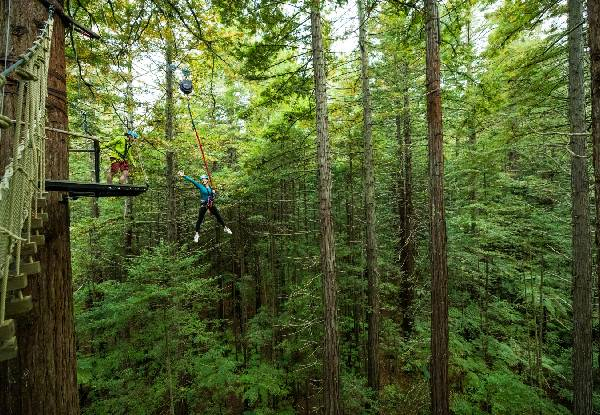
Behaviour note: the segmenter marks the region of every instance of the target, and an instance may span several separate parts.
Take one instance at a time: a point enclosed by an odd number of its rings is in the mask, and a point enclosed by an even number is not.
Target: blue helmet
[[[201,175],[200,178],[202,180],[207,179],[208,181],[209,177],[206,175]]]
[[[135,139],[137,139],[139,138],[139,134],[136,132],[132,130],[128,130],[125,134],[127,136],[129,136]]]

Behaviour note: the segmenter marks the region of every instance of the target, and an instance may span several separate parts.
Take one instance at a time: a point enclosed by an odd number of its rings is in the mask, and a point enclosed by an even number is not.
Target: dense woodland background
[[[70,202],[80,406],[84,414],[318,414],[323,406],[323,309],[314,90],[308,2],[167,0],[103,2],[80,0],[69,2],[71,16],[101,34],[103,40],[90,40],[75,32],[67,33],[69,118],[71,130],[109,139],[132,127],[142,135],[134,183],[149,182],[150,189],[137,199],[80,199]],[[571,184],[568,105],[567,3],[554,1],[448,1],[439,3],[449,307],[449,383],[451,412],[459,414],[570,414],[573,400],[571,262]],[[366,2],[361,26],[356,2],[324,3],[321,18],[325,49],[332,179],[332,212],[335,247],[341,407],[345,414],[431,414],[430,379],[431,296],[429,188],[426,106],[424,9],[420,2]],[[184,97],[176,88],[184,69],[190,69],[194,87],[190,105],[204,143],[218,194],[217,204],[234,234],[225,236],[210,215],[203,226],[199,245],[191,242],[199,203],[197,190],[176,176],[177,169],[198,177],[203,171]],[[377,309],[369,306],[365,189],[364,86],[370,86],[373,153]],[[89,182],[91,161],[85,153],[70,154],[71,178]],[[369,338],[370,310],[377,310],[379,339],[375,356]],[[589,53],[583,55],[589,121]],[[71,137],[71,148],[89,148],[90,141]],[[359,27],[365,29],[365,56],[360,60]],[[594,379],[598,379],[598,343],[594,347]],[[595,389],[592,407],[600,414],[600,396]],[[594,309],[593,335],[598,338],[598,308]],[[368,378],[376,355],[376,382]],[[360,71],[367,56],[368,71]]]

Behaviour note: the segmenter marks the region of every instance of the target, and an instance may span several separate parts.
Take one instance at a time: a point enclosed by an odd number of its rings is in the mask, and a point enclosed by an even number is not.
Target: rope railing
[[[15,63],[0,73],[0,86],[5,84],[9,75],[15,79],[17,92],[14,109],[14,119],[4,114],[0,114],[0,127],[9,132],[5,145],[10,145],[12,149],[12,157],[5,169],[0,182],[0,361],[15,357],[17,349],[14,322],[9,317],[28,311],[32,308],[31,296],[25,296],[22,291],[27,284],[26,276],[39,272],[39,264],[33,260],[32,255],[36,248],[35,242],[42,242],[44,237],[38,234],[44,214],[38,212],[44,202],[45,190],[45,136],[47,81],[53,23],[53,11],[50,9],[48,19],[44,28],[31,47],[17,59]]]

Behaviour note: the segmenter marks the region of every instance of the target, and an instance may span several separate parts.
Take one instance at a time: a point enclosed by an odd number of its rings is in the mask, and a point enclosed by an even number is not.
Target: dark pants
[[[218,210],[214,204],[209,208],[206,203],[202,203],[199,210],[198,219],[196,223],[196,232],[199,232],[201,226],[204,220],[205,215],[208,210],[213,214],[220,225],[225,226],[224,220],[222,218]]]

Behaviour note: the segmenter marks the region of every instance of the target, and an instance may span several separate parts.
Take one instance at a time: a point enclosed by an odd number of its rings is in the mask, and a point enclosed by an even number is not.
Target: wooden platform
[[[84,183],[61,180],[45,180],[45,186],[47,191],[67,192],[71,198],[75,198],[87,196],[90,197],[111,197],[136,196],[145,192],[149,188],[146,186],[142,186],[100,183]]]

